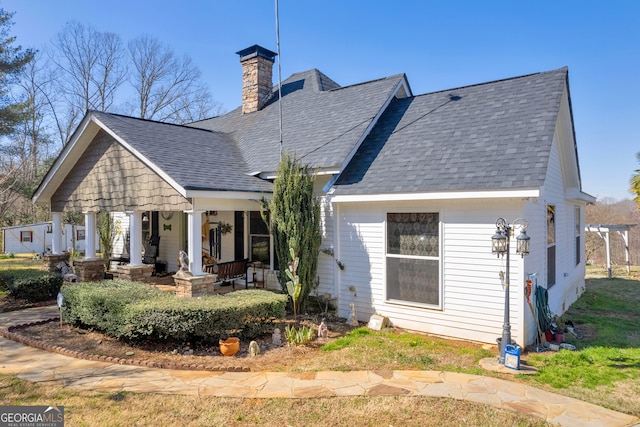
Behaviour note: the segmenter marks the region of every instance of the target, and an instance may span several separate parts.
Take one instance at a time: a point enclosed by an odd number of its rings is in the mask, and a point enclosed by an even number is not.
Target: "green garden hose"
[[[536,304],[536,309],[538,317],[538,323],[540,327],[543,332],[550,330],[552,316],[551,315],[548,304],[548,290],[540,286],[536,286],[535,292]]]

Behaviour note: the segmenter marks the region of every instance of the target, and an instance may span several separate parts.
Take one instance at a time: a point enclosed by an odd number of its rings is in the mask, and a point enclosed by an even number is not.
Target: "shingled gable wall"
[[[124,211],[131,210],[142,211],[146,210],[177,211],[191,209],[191,203],[152,170],[129,152],[110,135],[101,130],[96,136],[79,160],[52,197],[52,212],[73,211]]]

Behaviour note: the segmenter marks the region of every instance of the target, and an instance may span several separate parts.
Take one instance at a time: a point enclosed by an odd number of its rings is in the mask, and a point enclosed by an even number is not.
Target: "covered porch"
[[[269,272],[274,268],[273,244],[259,213],[261,200],[270,197],[273,183],[242,172],[242,163],[226,136],[202,130],[89,111],[76,131],[34,193],[33,202],[50,208],[52,219],[52,256],[64,255],[61,238],[63,212],[80,212],[84,214],[86,251],[80,263],[91,267],[92,279],[98,278],[97,268],[102,260],[95,251],[98,212],[108,212],[113,220],[114,229],[112,257],[117,265],[118,274],[134,280],[148,279],[155,270],[167,273],[178,270],[178,257],[181,250],[189,254],[188,272],[194,276],[206,276],[203,265],[241,259],[263,262]],[[212,171],[211,160],[222,156],[227,159]],[[177,145],[179,149],[168,151],[167,147]],[[192,157],[192,152],[198,152],[200,156]]]

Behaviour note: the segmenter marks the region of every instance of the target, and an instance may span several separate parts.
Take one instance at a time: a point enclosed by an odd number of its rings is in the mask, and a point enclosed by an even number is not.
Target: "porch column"
[[[85,254],[84,259],[91,259],[96,258],[96,250],[95,252],[96,241],[95,237],[96,233],[96,212],[84,212],[85,220]]]
[[[133,212],[128,212],[129,216],[130,245],[130,260],[129,265],[136,266],[143,265],[142,260],[142,211],[135,211]]]
[[[58,212],[52,212],[52,254],[56,255],[63,253],[62,242],[62,228],[61,223],[62,217],[62,213]]]
[[[187,215],[188,231],[188,246],[187,250],[189,259],[189,270],[194,275],[203,275],[202,264],[202,213],[205,211],[199,211],[193,210],[191,211],[186,211]]]

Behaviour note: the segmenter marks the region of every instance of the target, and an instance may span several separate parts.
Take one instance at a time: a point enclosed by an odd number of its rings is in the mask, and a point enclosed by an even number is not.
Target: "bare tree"
[[[149,36],[141,36],[129,42],[128,47],[133,70],[130,77],[130,81],[136,93],[137,98],[132,109],[132,113],[142,118],[182,124],[208,117],[215,106],[207,87],[200,81],[201,73],[188,56],[178,58],[170,48]]]
[[[60,128],[66,128],[67,137],[70,133],[68,129],[73,129],[81,116],[89,109],[107,111],[112,107],[116,97],[116,93],[125,80],[126,74],[125,52],[120,37],[115,34],[107,32],[102,33],[91,27],[72,21],[66,25],[58,34],[54,44],[55,50],[52,55],[52,60],[61,72],[59,80],[61,93],[63,93],[67,103],[66,122],[70,124]]]
[[[51,79],[46,78],[46,72],[40,62],[40,56],[36,55],[35,59],[25,67],[18,83],[26,102],[29,106],[23,122],[13,135],[16,143],[20,145],[21,156],[26,162],[30,179],[35,179],[39,167],[45,159],[51,157],[50,148],[52,144],[52,137],[50,133],[48,121],[52,113],[55,118],[55,110],[51,100]]]

